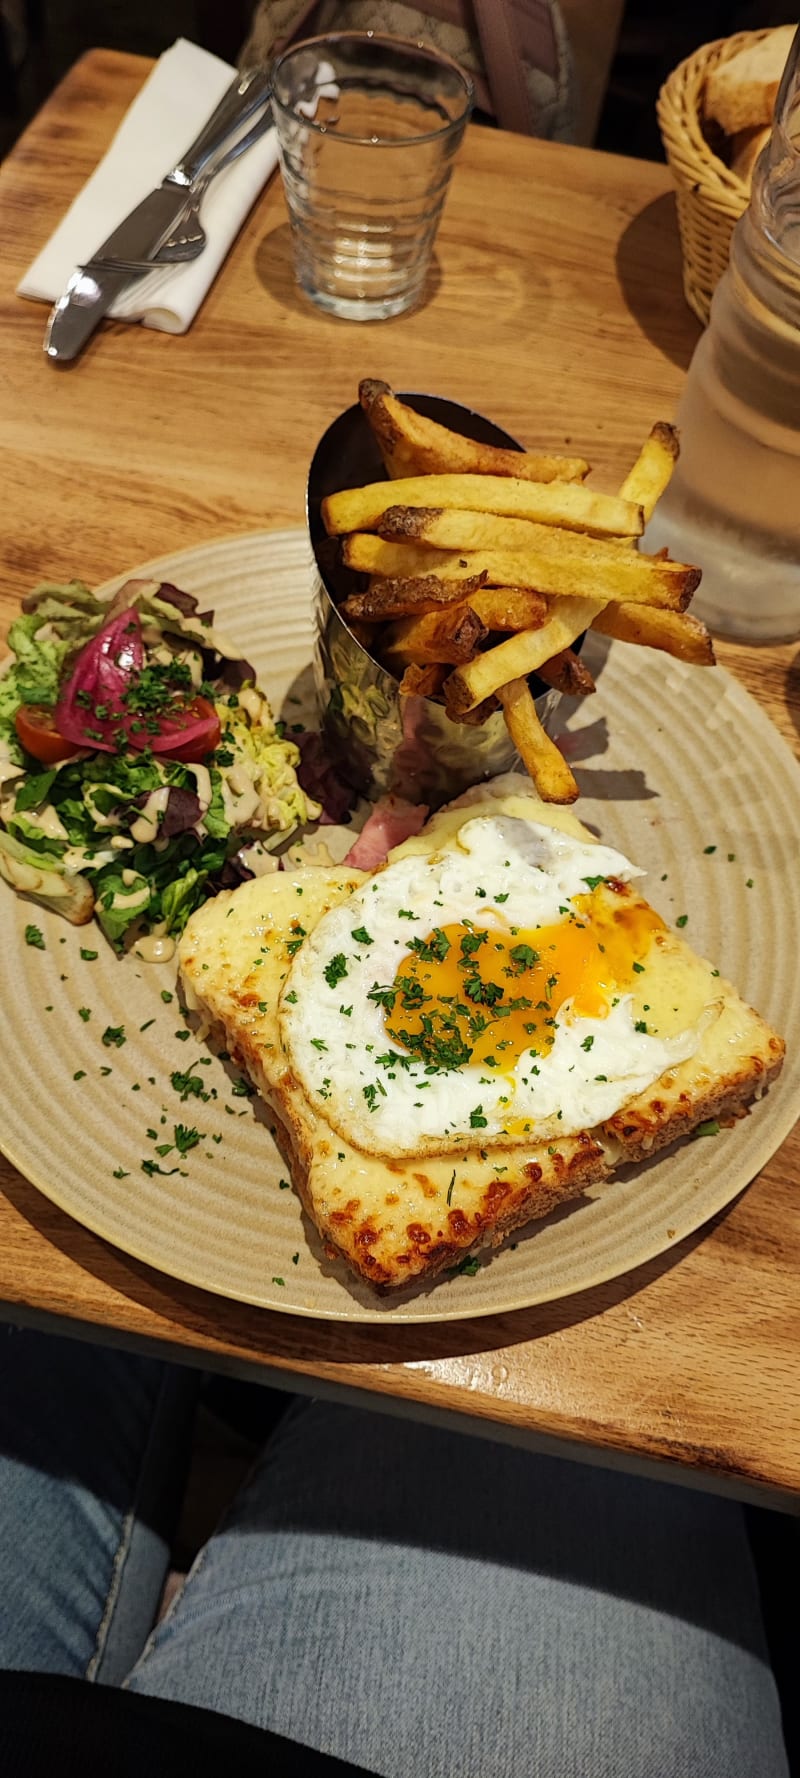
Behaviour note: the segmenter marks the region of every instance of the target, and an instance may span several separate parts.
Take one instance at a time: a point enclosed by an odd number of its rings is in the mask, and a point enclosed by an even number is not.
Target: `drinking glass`
[[[316,304],[335,316],[357,320],[383,319],[409,309],[422,293],[452,168],[473,101],[472,82],[455,61],[421,43],[370,33],[329,34],[297,43],[276,61],[273,71],[274,113],[282,171],[294,240],[296,275],[302,288]]]

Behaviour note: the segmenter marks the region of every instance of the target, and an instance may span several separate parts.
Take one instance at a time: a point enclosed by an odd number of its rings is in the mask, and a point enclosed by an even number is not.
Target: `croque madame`
[[[384,866],[368,874],[345,866],[281,871],[220,895],[193,915],[180,942],[180,971],[188,1003],[219,1036],[270,1106],[296,1189],[326,1244],[381,1290],[435,1274],[579,1194],[589,1185],[713,1119],[739,1113],[777,1075],[784,1043],[718,974],[671,930],[637,891],[638,868],[587,831],[569,810],[539,802],[526,779],[509,776],[470,792],[390,853]]]

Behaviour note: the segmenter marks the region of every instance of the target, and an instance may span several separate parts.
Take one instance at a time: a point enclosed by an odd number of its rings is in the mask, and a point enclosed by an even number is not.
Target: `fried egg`
[[[401,1156],[480,1146],[539,1143],[597,1126],[697,1048],[699,1032],[676,1024],[671,1008],[648,1001],[647,957],[667,928],[631,885],[643,874],[617,851],[533,820],[501,815],[469,819],[432,854],[401,856],[325,916],[308,936],[296,941],[279,1008],[282,1041],[294,1073],[332,1127],[365,1152]]]

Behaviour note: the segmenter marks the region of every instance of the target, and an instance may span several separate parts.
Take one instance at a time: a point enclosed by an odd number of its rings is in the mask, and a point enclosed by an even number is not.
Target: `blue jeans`
[[[149,1635],[169,1558],[158,1509],[185,1437],[189,1375],[154,1362],[29,1332],[0,1332],[0,1667],[69,1673],[237,1716],[393,1778],[708,1778],[788,1778],[778,1700],[767,1657],[756,1580],[741,1509],[730,1501],[521,1452],[499,1444],[355,1409],[297,1400],[281,1421],[164,1621]]]

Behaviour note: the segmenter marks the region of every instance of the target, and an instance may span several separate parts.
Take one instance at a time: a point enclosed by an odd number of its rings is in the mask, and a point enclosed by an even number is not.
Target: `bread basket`
[[[675,181],[683,264],[683,282],[686,301],[704,324],[708,323],[712,294],[728,262],[731,235],[735,224],[749,204],[750,186],[715,153],[713,143],[722,149],[726,139],[717,124],[704,122],[704,91],[709,73],[719,64],[771,34],[769,30],[742,33],[704,45],[677,66],[662,86],[657,103],[657,116],[667,159]]]

